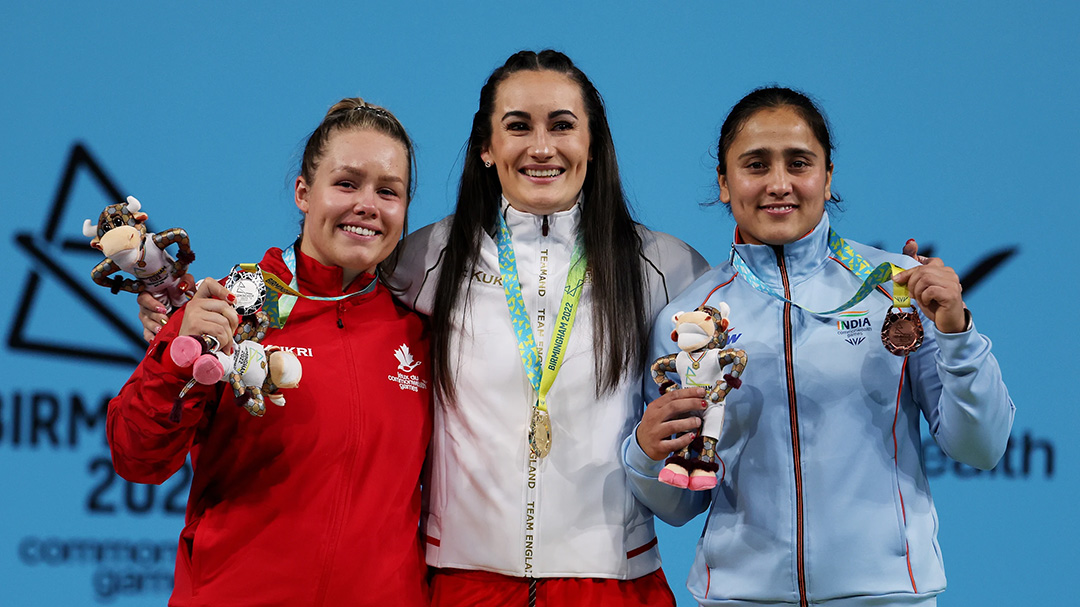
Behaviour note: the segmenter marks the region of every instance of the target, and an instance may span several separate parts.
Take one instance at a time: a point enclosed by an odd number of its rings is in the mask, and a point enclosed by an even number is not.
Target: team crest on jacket
[[[406,390],[417,392],[421,389],[427,389],[427,382],[412,372],[422,363],[414,359],[407,344],[403,344],[392,352],[398,362],[397,373],[388,375],[388,379],[397,384],[401,390]]]
[[[873,330],[872,324],[868,316],[868,311],[853,311],[840,312],[837,322],[837,333],[849,344],[853,346],[857,346],[862,343]]]
[[[410,351],[406,344],[403,344],[393,352],[399,362],[398,369],[407,373],[411,372],[416,367],[420,365],[421,361],[414,361]]]

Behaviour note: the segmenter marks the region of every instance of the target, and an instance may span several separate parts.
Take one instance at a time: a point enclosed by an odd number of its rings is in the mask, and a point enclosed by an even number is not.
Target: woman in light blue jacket
[[[697,440],[692,447],[716,455],[721,482],[711,491],[682,490],[656,480],[666,457],[694,441],[700,421],[687,413],[703,409],[704,388],[683,388],[660,395],[650,373],[644,380],[652,400],[634,434],[624,442],[623,457],[634,494],[663,520],[679,526],[706,509],[710,510],[687,586],[702,605],[933,605],[945,585],[935,511],[921,457],[920,416],[925,418],[934,441],[952,458],[984,470],[995,466],[1005,449],[1015,411],[986,338],[976,332],[955,272],[939,260],[919,257],[913,245],[905,257],[846,240],[832,232],[824,205],[833,199],[831,146],[826,119],[805,95],[785,88],[756,89],[735,105],[722,128],[718,149],[720,197],[738,223],[731,258],[705,274],[661,312],[653,330],[650,359],[678,351],[670,337],[674,313],[725,302],[730,306],[731,348],[743,349],[749,359],[739,387],[727,394],[723,429],[717,442]],[[905,314],[905,287],[918,312]]]

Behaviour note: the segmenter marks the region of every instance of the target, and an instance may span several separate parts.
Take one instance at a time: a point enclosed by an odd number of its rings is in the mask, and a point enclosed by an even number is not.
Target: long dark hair
[[[598,394],[615,388],[625,373],[636,374],[644,363],[648,324],[642,267],[642,243],[623,192],[613,143],[602,98],[585,74],[564,54],[553,50],[517,52],[492,73],[483,87],[467,145],[457,201],[436,290],[432,321],[435,389],[449,400],[455,398],[450,354],[454,309],[466,298],[471,285],[461,289],[479,258],[483,234],[493,234],[499,210],[501,190],[496,171],[484,169],[481,152],[490,143],[496,88],[515,72],[548,70],[566,75],[579,85],[588,117],[591,157],[584,182],[579,228],[592,282],[596,390]]]

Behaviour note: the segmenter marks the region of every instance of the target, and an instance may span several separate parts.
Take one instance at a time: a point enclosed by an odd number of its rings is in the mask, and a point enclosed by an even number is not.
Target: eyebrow
[[[803,148],[791,147],[793,148],[785,148],[782,152],[786,155],[804,155],[816,158],[818,155],[811,150]],[[754,148],[756,149],[749,150],[740,155],[738,158],[741,159],[752,156],[767,155],[772,151],[768,148]]]
[[[335,170],[344,172],[350,175],[354,175],[364,177],[367,173],[366,171],[358,167],[350,165],[339,165]],[[404,186],[405,180],[398,176],[388,173],[386,173],[379,176],[378,180],[382,182],[390,181],[400,183]]]
[[[531,119],[531,114],[527,112],[519,110],[512,110],[505,113],[501,119],[504,121],[509,118],[515,117],[527,120]],[[548,119],[553,119],[561,116],[568,115],[576,119],[578,118],[570,109],[560,109],[549,112]]]

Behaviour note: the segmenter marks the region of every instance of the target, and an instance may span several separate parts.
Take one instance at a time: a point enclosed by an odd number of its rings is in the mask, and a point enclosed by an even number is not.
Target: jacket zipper
[[[784,301],[784,332],[785,366],[787,385],[796,496],[796,557],[800,607],[807,607],[804,554],[804,539],[803,494],[797,404],[794,375],[793,344],[790,301]],[[774,248],[783,285],[785,300],[792,299],[782,246]]]
[[[345,449],[345,459],[344,471],[339,481],[340,507],[329,514],[332,518],[329,536],[329,544],[325,552],[323,572],[318,580],[314,605],[324,606],[329,589],[330,575],[340,543],[338,537],[343,526],[343,521],[350,509],[352,488],[351,480],[354,476],[354,469],[356,462],[356,455],[360,447],[361,426],[362,422],[358,396],[354,396],[349,403],[348,437]],[[342,359],[347,361],[349,394],[357,395],[363,394],[356,373],[357,361],[352,346],[350,334],[338,332],[343,351]],[[344,329],[343,317],[346,313],[346,303],[339,301],[336,305],[338,328]]]

